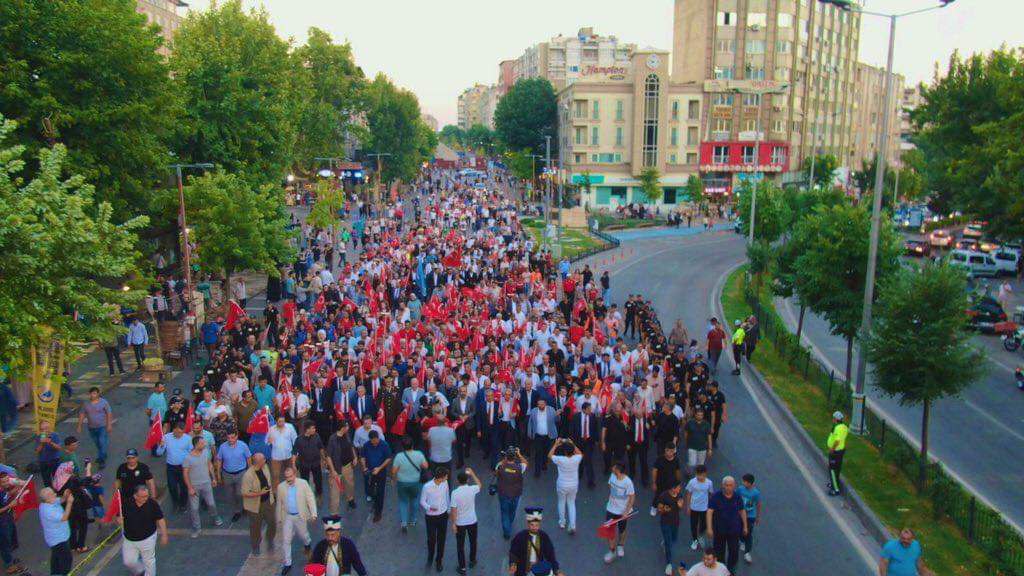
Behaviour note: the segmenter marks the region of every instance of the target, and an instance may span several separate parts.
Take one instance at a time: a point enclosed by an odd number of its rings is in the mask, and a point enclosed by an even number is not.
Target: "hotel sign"
[[[730,106],[712,106],[712,118],[719,119],[731,119],[732,117],[733,108]]]
[[[622,81],[626,80],[630,72],[629,67],[623,66],[605,66],[585,65],[580,72],[580,76],[590,79],[601,79],[615,81]]]

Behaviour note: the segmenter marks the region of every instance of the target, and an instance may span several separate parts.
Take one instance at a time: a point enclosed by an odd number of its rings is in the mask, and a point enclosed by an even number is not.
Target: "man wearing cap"
[[[348,576],[354,573],[360,576],[365,576],[367,571],[361,560],[359,553],[353,541],[341,535],[341,517],[336,515],[323,518],[324,538],[314,548],[310,559],[311,563],[324,565],[325,569],[324,576]]]
[[[841,494],[840,476],[849,428],[844,421],[844,415],[840,410],[833,413],[833,427],[827,439],[829,479],[829,495],[834,496]]]
[[[526,507],[525,512],[527,529],[521,531],[512,538],[509,553],[509,574],[513,576],[525,576],[530,573],[535,566],[543,562],[549,565],[548,574],[552,569],[557,571],[559,566],[552,541],[546,532],[540,529],[543,516],[543,509],[538,507]]]
[[[114,489],[121,491],[122,502],[132,496],[137,486],[144,485],[148,487],[150,495],[156,493],[155,481],[148,465],[139,461],[138,452],[135,448],[131,448],[126,451],[126,461],[118,466],[115,475]]]

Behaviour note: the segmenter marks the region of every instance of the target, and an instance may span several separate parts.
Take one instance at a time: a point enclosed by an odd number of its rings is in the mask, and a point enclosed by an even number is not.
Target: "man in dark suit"
[[[449,417],[453,423],[463,421],[456,430],[456,468],[462,468],[471,448],[471,442],[476,426],[476,400],[468,395],[468,386],[463,385],[458,388],[457,397],[452,400],[449,406]]]
[[[311,407],[309,414],[316,425],[317,430],[325,446],[330,437],[334,432],[334,400],[335,386],[327,387],[324,377],[317,376],[314,381],[314,385],[309,395]]]
[[[593,448],[595,443],[600,436],[600,425],[599,420],[593,412],[593,408],[589,402],[583,402],[580,408],[581,412],[572,418],[572,423],[570,435],[583,454],[580,470],[581,477],[585,475],[588,488],[594,488]]]
[[[368,415],[372,418],[376,418],[376,407],[374,401],[366,392],[365,386],[361,385],[356,388],[354,393],[350,398],[350,404],[351,408],[355,413],[360,423],[364,416]]]
[[[500,420],[500,407],[493,389],[487,388],[484,393],[481,403],[477,407],[477,435],[485,452],[484,456],[490,458],[491,470],[498,464],[499,454],[503,449],[502,442],[502,430]]]

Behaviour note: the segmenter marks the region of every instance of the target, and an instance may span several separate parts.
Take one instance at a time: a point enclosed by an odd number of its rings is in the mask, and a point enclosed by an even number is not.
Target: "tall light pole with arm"
[[[758,94],[758,104],[755,129],[754,163],[757,167],[759,160],[759,149],[761,141],[762,130],[761,123],[761,113],[764,102],[763,101],[764,96],[784,93],[788,90],[789,84],[781,84],[774,87],[755,90],[748,90],[735,88],[731,91],[736,94]],[[750,218],[748,234],[748,243],[752,244],[754,240],[754,233],[756,218],[756,204],[757,184],[755,180],[755,185],[750,189],[752,190]]]
[[[951,4],[956,0],[939,0],[939,5],[902,13],[890,14],[880,13],[863,10],[851,0],[817,0],[820,2],[833,5],[840,9],[889,19],[889,40],[885,82],[885,94],[883,114],[878,140],[876,159],[876,170],[872,209],[869,251],[866,275],[860,336],[862,340],[871,330],[872,314],[880,228],[880,218],[884,180],[885,164],[885,153],[888,145],[890,116],[892,112],[890,104],[893,97],[893,82],[892,73],[895,44],[895,31],[897,19],[942,8]],[[853,410],[851,421],[851,431],[860,434],[866,432],[864,417],[865,407],[865,381],[867,360],[863,346],[858,346],[855,376],[855,385],[852,398]]]
[[[191,253],[189,233],[189,228],[187,227],[185,203],[183,188],[183,169],[210,169],[215,166],[210,163],[195,163],[191,164],[174,164],[169,166],[175,170],[178,190],[179,210],[179,228],[182,244],[183,279],[186,285],[185,295],[187,303],[191,303],[191,292],[193,288],[191,277]]]

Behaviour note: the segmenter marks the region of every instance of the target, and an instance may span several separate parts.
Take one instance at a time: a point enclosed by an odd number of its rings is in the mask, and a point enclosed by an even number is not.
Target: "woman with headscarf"
[[[673,348],[680,347],[686,347],[690,340],[688,332],[683,324],[682,319],[677,319],[669,336],[669,342]]]

